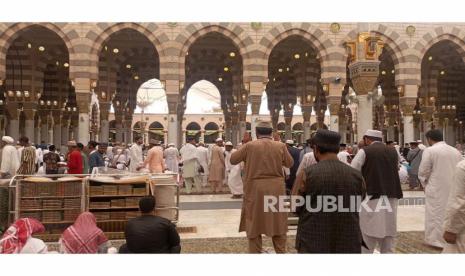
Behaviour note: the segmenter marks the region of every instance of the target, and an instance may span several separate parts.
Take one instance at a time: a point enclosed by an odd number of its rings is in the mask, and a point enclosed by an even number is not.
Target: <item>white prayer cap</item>
[[[224,140],[222,138],[218,138],[214,141],[217,142],[221,142]]]
[[[420,144],[422,143],[422,140],[417,140],[416,142]]]
[[[3,136],[2,138],[2,142],[3,141],[9,144],[13,144],[14,143],[14,139],[12,137],[8,136]]]
[[[293,145],[294,143],[294,141],[292,140],[286,140],[286,144]]]
[[[374,130],[370,129],[365,132],[364,136],[368,136],[371,137],[378,138],[382,139],[383,137],[382,132],[378,130]]]
[[[175,144],[173,143],[169,143],[168,146],[175,146]]]
[[[232,142],[229,141],[225,143],[225,146],[233,146]]]

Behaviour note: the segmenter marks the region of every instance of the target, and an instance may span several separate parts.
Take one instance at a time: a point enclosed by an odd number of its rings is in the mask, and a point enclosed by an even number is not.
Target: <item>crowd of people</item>
[[[248,132],[236,149],[233,144],[218,138],[215,144],[208,148],[193,137],[187,137],[187,143],[178,150],[173,144],[163,147],[159,141],[151,139],[148,148],[144,148],[142,138],[136,138],[135,143],[128,147],[90,141],[86,147],[70,140],[65,165],[69,174],[89,173],[96,167],[106,166],[133,172],[144,171],[158,173],[169,171],[180,172],[188,194],[209,184],[213,193],[219,193],[227,183],[234,198],[243,198],[241,217],[239,230],[246,232],[249,253],[262,253],[262,235],[271,236],[276,253],[287,253],[287,219],[290,211],[270,211],[265,208],[268,199],[285,197],[290,205],[290,210],[299,217],[295,247],[299,253],[373,253],[377,247],[380,253],[393,253],[397,231],[397,208],[403,196],[401,184],[405,180],[411,190],[425,190],[425,244],[450,252],[465,252],[465,162],[460,151],[444,142],[442,132],[436,128],[425,133],[428,148],[420,141],[412,141],[401,148],[394,141],[383,142],[383,133],[377,130],[368,130],[356,147],[341,143],[341,136],[336,132],[320,129],[315,132],[304,147],[297,147],[292,140],[282,142],[279,135],[273,132],[271,122],[258,122],[256,128],[257,139],[253,140]],[[129,222],[126,231],[127,244],[120,248],[120,252],[179,252],[179,237],[169,222],[151,215],[155,203],[150,199],[145,199],[140,202],[141,217]],[[12,137],[3,137],[3,148],[1,168],[2,176],[32,173],[37,167],[37,150],[30,146],[26,137],[20,138],[20,148],[14,148]],[[61,241],[63,250],[70,252],[68,238],[76,235],[78,228],[86,225],[85,235],[92,235],[97,241],[91,251],[96,252],[105,248],[106,238],[95,227],[95,218],[90,214],[85,213],[65,233]],[[62,158],[51,145],[43,158],[46,173],[54,173],[60,170]],[[335,197],[336,211],[329,212],[316,206],[318,199],[329,196]],[[31,219],[22,219],[11,227],[26,227],[29,234],[44,228]],[[362,199],[353,203],[352,198]],[[34,248],[42,248],[38,243]],[[350,208],[343,211],[338,208]]]
[[[164,218],[154,215],[155,205],[155,198],[152,196],[144,196],[139,202],[140,216],[129,220],[126,225],[125,234],[125,243],[116,249],[108,239],[102,230],[97,225],[96,217],[91,212],[84,212],[79,215],[73,224],[66,228],[59,239],[57,251],[49,251],[47,246],[44,241],[34,236],[45,231],[44,225],[39,221],[33,218],[21,218],[15,221],[6,231],[0,239],[0,254],[40,254],[51,253],[74,254],[121,253],[180,253],[181,249],[179,235],[174,224]]]

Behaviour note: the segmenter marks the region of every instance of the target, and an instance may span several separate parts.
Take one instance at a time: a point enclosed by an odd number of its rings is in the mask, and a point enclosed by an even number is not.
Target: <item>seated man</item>
[[[152,196],[144,196],[139,202],[139,208],[141,212],[141,216],[130,220],[127,223],[125,231],[126,244],[122,245],[119,250],[119,253],[180,253],[181,249],[180,244],[180,239],[174,224],[173,224],[167,219],[154,215],[155,203],[155,198]]]

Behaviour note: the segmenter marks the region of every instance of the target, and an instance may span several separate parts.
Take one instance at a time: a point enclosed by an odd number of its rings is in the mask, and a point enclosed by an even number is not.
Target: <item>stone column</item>
[[[340,97],[339,99],[339,103],[335,102],[329,104],[330,114],[330,120],[329,129],[332,131],[339,132],[339,120],[340,102]]]
[[[449,118],[446,118],[445,121],[445,133],[444,140],[447,144],[455,147],[456,141],[455,132],[453,122],[454,121]]]
[[[173,94],[167,94],[167,99],[169,112],[168,117],[168,134],[167,138],[169,143],[174,143],[178,148],[185,143],[185,139],[181,141],[179,136],[181,129],[181,125],[182,121],[178,119],[179,115],[177,114],[182,110],[179,110],[180,105],[179,104],[179,86],[177,89],[173,85]]]
[[[57,147],[55,148],[60,149],[61,147],[61,135],[62,137],[61,128],[62,119],[61,117],[62,115],[60,111],[59,110],[55,110],[52,112],[53,116],[53,144]]]
[[[168,143],[168,131],[167,130],[163,130],[164,140],[163,142],[166,146]]]
[[[62,117],[61,128],[61,146],[62,144],[61,150],[66,147],[67,144],[70,139],[69,137],[70,127],[69,128],[70,123],[68,119],[69,118],[64,117],[63,119]]]
[[[292,115],[290,116],[285,116],[284,121],[285,119],[285,140],[293,140],[292,133]]]
[[[395,127],[391,125],[389,125],[387,129],[387,140],[394,141],[395,139]]]
[[[5,108],[9,116],[7,117],[9,122],[8,128],[7,135],[12,137],[13,138],[14,138],[16,142],[19,138],[19,117],[18,104],[15,102],[8,102],[7,100],[7,106],[6,104]]]
[[[30,143],[33,143],[35,139],[34,135],[35,135],[34,129],[35,123],[34,119],[35,115],[35,110],[31,109],[25,109],[24,108],[23,113],[25,116],[25,131],[24,135],[29,138]]]
[[[123,142],[123,125],[121,121],[116,121],[115,125],[116,131],[116,137],[115,137],[117,142]]]
[[[35,122],[34,135],[34,141],[36,144],[40,144],[41,140],[41,135],[40,120],[39,122]]]
[[[406,85],[404,86],[399,86],[398,91],[402,97],[400,99],[400,105],[402,113],[403,119],[403,143],[408,143],[414,140],[414,126],[413,111],[416,104],[417,97],[418,93],[418,85]]]
[[[247,108],[247,104],[243,104],[239,105],[239,115],[238,130],[238,134],[237,143],[241,143],[244,136],[247,130],[246,127]]]
[[[357,117],[357,138],[358,140],[362,139],[362,138],[367,130],[373,128],[373,115],[372,102],[371,97],[370,97],[366,94],[364,95],[357,95],[358,104]]]
[[[200,132],[200,136],[199,141],[200,142],[204,143],[205,141],[205,130],[201,130]]]
[[[230,141],[231,139],[232,133],[231,135],[232,125],[232,121],[230,120],[225,120],[224,127],[224,137],[225,135],[224,139],[227,141]]]
[[[89,113],[90,108],[91,96],[89,90],[84,90],[78,91],[78,88],[76,84],[76,99],[78,107],[79,112],[78,117],[78,128],[77,141],[86,144],[90,139]]]
[[[261,95],[249,95],[249,101],[251,104],[252,113],[251,118],[251,135],[253,140],[257,139],[256,138],[256,126],[257,122],[259,119],[259,113],[261,102]]]
[[[99,140],[102,142],[108,142],[109,140],[109,120],[108,120],[111,103],[109,102],[101,102],[99,103],[100,117],[100,129]]]
[[[303,131],[304,139],[305,141],[310,138],[311,132],[311,121],[310,123],[311,118],[312,106],[311,104],[306,104],[301,106],[302,110],[303,118]]]
[[[123,129],[123,139],[126,144],[131,143],[133,142],[133,138],[132,123],[132,115],[131,118],[125,117],[125,121],[124,119],[122,123]],[[145,137],[143,137],[145,144],[147,139],[146,140],[147,133],[145,131],[143,132]],[[141,127],[145,128],[145,127],[144,123],[146,123],[146,122],[142,122],[142,126]]]
[[[49,118],[48,114],[46,115],[44,114],[42,118],[41,116],[41,125],[40,123],[41,129],[41,141],[43,141],[46,143],[50,142],[49,141],[49,132],[48,128],[49,124],[48,122]]]
[[[185,144],[186,143],[187,135],[187,130],[182,130],[182,144]]]

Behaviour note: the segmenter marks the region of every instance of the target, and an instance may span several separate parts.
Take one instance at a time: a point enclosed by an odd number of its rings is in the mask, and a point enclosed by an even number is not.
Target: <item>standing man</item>
[[[76,141],[73,140],[68,142],[68,154],[67,163],[68,171],[67,169],[68,174],[83,174],[83,160],[80,152],[77,145]]]
[[[337,209],[331,212],[321,209],[316,212],[311,211],[305,207],[300,208],[296,240],[296,248],[299,253],[361,253],[362,241],[359,219],[358,207],[365,194],[365,187],[363,177],[360,172],[339,161],[338,157],[340,137],[338,133],[328,130],[318,129],[314,138],[314,152],[318,163],[305,169],[303,190],[300,194],[307,202],[303,206],[311,206],[313,210],[317,210],[317,204],[319,197],[322,203],[325,197],[337,198],[334,204],[348,209],[355,202],[358,206],[347,211]]]
[[[58,164],[60,161],[60,156],[56,153],[56,149],[55,145],[50,145],[49,148],[49,152],[43,155],[43,161],[46,175],[47,174],[58,174],[59,170],[59,168]]]
[[[160,145],[161,145],[160,141],[154,139],[150,139],[149,142],[150,148],[147,153],[147,156],[144,162],[142,167],[148,167],[150,173],[163,173],[165,170],[165,166],[163,156],[163,150]]]
[[[94,168],[103,167],[105,167],[104,154],[106,154],[108,144],[106,143],[99,143],[98,146],[98,150],[95,150],[90,154],[89,159],[89,173],[92,173]]]
[[[304,155],[308,153],[313,151],[311,147],[311,138],[310,138],[306,140],[306,144],[302,151],[300,152],[299,163],[302,162]]]
[[[9,136],[2,136],[2,143],[3,147],[2,152],[2,160],[0,170],[1,178],[9,178],[13,177],[20,166],[20,160],[19,162],[18,152],[14,144],[14,139]]]
[[[367,246],[362,248],[362,253],[373,253],[376,246],[379,245],[381,253],[393,253],[394,239],[397,234],[397,213],[398,199],[403,197],[399,176],[399,160],[398,153],[394,147],[389,147],[382,143],[382,132],[377,130],[367,130],[363,138],[365,146],[359,150],[351,163],[352,167],[362,172],[366,185],[367,193],[366,204],[369,208],[361,208],[360,215],[360,223],[363,239]],[[377,206],[384,206],[377,211]]]
[[[129,165],[129,171],[134,173],[138,171],[140,167],[140,166],[143,162],[143,156],[142,147],[143,141],[142,137],[136,137],[135,142],[129,149],[130,164]]]
[[[180,155],[178,150],[173,143],[169,143],[167,148],[165,149],[163,154],[165,159],[166,169],[174,173],[178,174],[179,172],[179,163]]]
[[[81,155],[83,168],[82,172],[83,174],[87,174],[91,172],[90,170],[89,172],[89,158],[87,154],[85,152],[84,145],[81,143],[77,143],[77,146],[79,151]]]
[[[203,167],[204,171],[201,175],[201,179],[202,187],[206,187],[208,183],[208,179],[209,171],[208,169],[209,165],[208,159],[209,161],[209,151],[207,147],[205,147],[205,144],[201,142],[197,148],[198,159],[200,163],[201,166]]]
[[[445,211],[453,178],[455,168],[462,159],[462,157],[458,150],[446,144],[443,140],[443,135],[440,130],[435,129],[428,131],[425,135],[430,146],[424,150],[418,173],[419,179],[425,190],[425,242],[429,245],[440,248],[443,248],[445,242],[442,236],[444,232],[443,226],[445,215]]]
[[[452,184],[451,191],[446,210],[445,221],[445,230],[443,237],[446,242],[443,253],[465,253],[465,177],[465,160],[461,160],[455,168],[454,181]]]
[[[36,152],[35,148],[30,145],[28,137],[23,136],[19,138],[20,145],[24,148],[21,152],[20,166],[18,169],[17,174],[22,175],[31,175],[35,174],[36,170]]]
[[[406,157],[406,161],[408,162],[410,167],[408,171],[409,179],[409,186],[410,190],[413,190],[418,187],[421,189],[421,186],[419,182],[418,175],[419,167],[421,162],[423,150],[421,150],[418,146],[418,142],[414,141],[410,143],[410,149]]]
[[[232,143],[228,141],[225,144],[225,159],[226,175],[227,183],[229,187],[232,194],[232,199],[237,199],[242,198],[243,192],[243,185],[241,173],[241,165],[232,165],[230,161],[231,154],[236,151],[233,147]]]
[[[338,159],[342,162],[348,165],[350,164],[350,155],[348,151],[346,149],[346,144],[342,143],[340,145],[340,149],[338,154],[337,155]]]
[[[249,247],[249,253],[262,253],[262,233],[272,238],[274,248],[276,253],[286,253],[287,213],[283,212],[270,212],[264,208],[265,196],[269,196],[278,198],[287,194],[283,184],[284,180],[284,176],[283,167],[292,167],[293,163],[292,157],[287,150],[286,145],[280,142],[273,141],[272,136],[273,129],[271,122],[266,122],[262,121],[257,123],[256,128],[257,140],[245,143],[235,152],[231,156],[230,162],[234,166],[244,161],[244,201],[243,201],[239,231],[246,231]]]
[[[290,193],[294,184],[296,178],[296,174],[300,164],[299,158],[300,160],[300,150],[294,147],[294,141],[292,140],[286,140],[286,145],[289,152],[293,159],[293,165],[289,170],[289,175],[286,179],[286,188],[289,193]]]
[[[218,191],[222,191],[222,187],[225,177],[225,164],[223,146],[223,140],[220,138],[216,139],[216,144],[212,148],[211,158],[210,162],[209,171],[208,181],[214,194]]]
[[[187,142],[180,150],[183,167],[182,170],[182,176],[184,180],[186,188],[186,192],[190,195],[193,184],[197,191],[201,193],[201,186],[199,176],[199,172],[200,164],[198,160],[197,149],[195,145],[196,141],[194,136],[190,136],[187,138]]]

